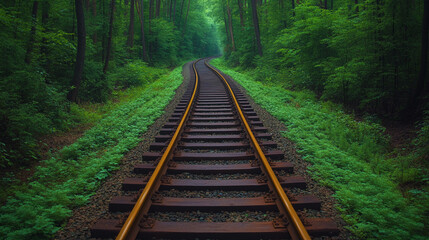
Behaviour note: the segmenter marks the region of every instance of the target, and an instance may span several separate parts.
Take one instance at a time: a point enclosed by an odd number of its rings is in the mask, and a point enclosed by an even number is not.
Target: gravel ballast
[[[190,80],[191,64],[187,63],[183,68],[184,82],[176,91],[176,95],[166,108],[164,114],[142,135],[140,144],[123,157],[119,170],[113,173],[100,187],[90,200],[88,205],[75,209],[72,216],[65,227],[56,234],[55,239],[90,239],[90,228],[98,219],[121,218],[126,217],[127,213],[110,213],[107,208],[111,197],[128,195],[137,193],[126,193],[121,190],[121,184],[125,178],[137,176],[133,172],[134,164],[142,163],[141,155],[149,150],[150,144],[155,141],[155,136],[159,134],[159,131],[173,112],[175,107],[185,91]],[[316,216],[331,217],[336,221],[341,231],[340,236],[326,239],[349,239],[350,235],[343,227],[345,223],[339,216],[339,214],[335,208],[336,202],[332,196],[333,192],[329,189],[319,185],[311,179],[306,170],[309,164],[296,153],[295,145],[288,139],[282,136],[280,132],[288,130],[282,123],[256,104],[240,85],[240,90],[246,95],[251,105],[269,132],[273,134],[273,140],[278,143],[278,149],[285,151],[285,160],[294,163],[294,175],[304,176],[307,182],[307,190],[293,188],[289,191],[294,194],[311,194],[316,196],[323,202],[321,211],[306,210],[299,214],[311,217]],[[148,216],[162,221],[219,222],[229,221],[233,222],[254,221],[271,221],[279,215],[275,212],[213,212],[172,212],[152,213]],[[165,197],[196,198],[230,198],[259,197],[264,196],[266,192],[240,191],[180,191],[174,190],[160,191],[161,195]],[[256,178],[259,174],[213,174],[204,176],[197,174],[182,173],[170,175],[174,178],[187,179],[245,179]],[[199,160],[197,161],[187,161],[186,164],[234,164],[249,163],[249,161],[238,160],[228,161],[217,160],[213,161]],[[279,171],[279,176],[289,176],[287,172]]]
[[[134,176],[133,171],[134,165],[143,161],[141,157],[144,152],[149,151],[150,144],[155,141],[155,136],[159,135],[159,131],[173,113],[176,106],[180,101],[188,86],[191,74],[191,62],[187,62],[183,67],[182,73],[184,77],[183,83],[176,89],[176,94],[164,110],[164,114],[158,119],[148,129],[141,137],[141,141],[139,145],[126,154],[121,161],[120,169],[112,173],[112,175],[105,180],[95,194],[92,196],[87,205],[74,209],[73,214],[63,229],[57,232],[53,239],[90,239],[90,227],[99,219],[117,218],[124,214],[113,214],[109,213],[108,206],[110,199],[115,196],[121,196],[125,195],[121,188],[121,184],[125,178]]]

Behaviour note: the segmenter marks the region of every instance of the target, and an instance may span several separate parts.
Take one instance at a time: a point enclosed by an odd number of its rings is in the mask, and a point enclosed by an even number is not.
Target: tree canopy
[[[24,162],[28,159],[37,159],[36,138],[48,133],[69,127],[68,111],[70,102],[102,102],[107,100],[113,89],[131,85],[118,80],[110,75],[120,72],[125,73],[121,69],[131,63],[137,66],[141,64],[158,67],[174,67],[184,60],[220,54],[216,34],[216,25],[206,14],[206,1],[174,0],[93,0],[25,1],[7,0],[0,3],[0,52],[1,56],[0,65],[0,167],[6,167],[15,162]]]

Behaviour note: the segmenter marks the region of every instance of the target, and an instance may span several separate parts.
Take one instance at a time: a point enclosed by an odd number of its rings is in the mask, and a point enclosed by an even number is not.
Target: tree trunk
[[[81,82],[84,65],[85,55],[86,35],[84,17],[83,0],[75,0],[75,6],[77,22],[78,41],[76,59],[73,78],[72,81],[72,88],[67,97],[71,102],[77,102],[77,98]]]
[[[31,56],[33,49],[35,39],[36,31],[37,19],[38,5],[38,1],[34,1],[33,3],[32,12],[32,26],[30,32],[30,38],[28,44],[26,53],[25,58],[25,63],[29,64],[31,61]]]
[[[176,8],[177,2],[178,1],[174,0],[173,15],[173,24],[175,24],[176,12]]]
[[[153,18],[153,10],[154,0],[149,0],[149,20],[148,18],[149,22],[149,35],[151,31],[151,22]]]
[[[183,33],[186,33],[186,28],[187,20],[189,12],[190,6],[190,1],[192,0],[188,0],[187,12],[186,15],[184,23],[184,29]]]
[[[183,18],[183,12],[184,4],[185,0],[182,0],[181,8],[180,13],[180,17]]]
[[[228,26],[227,18],[225,8],[223,7],[223,3],[222,5],[222,9],[223,13],[224,23],[226,34],[227,46],[229,46],[230,41],[230,37],[229,33]]]
[[[154,0],[149,0],[149,22],[153,17],[153,10]]]
[[[279,0],[279,3],[281,11],[280,12],[283,25],[284,28],[287,28],[286,12],[283,11],[285,11],[284,2],[283,0]]]
[[[168,17],[168,2],[167,1],[169,0],[164,0],[164,8],[163,6],[164,14],[164,18],[167,19]]]
[[[231,10],[229,4],[230,3],[227,3],[227,7],[228,23],[230,36],[232,47],[232,51],[233,51],[237,50],[235,48],[235,44],[233,30],[232,21]]]
[[[111,12],[110,16],[109,29],[107,46],[106,53],[105,62],[103,70],[103,73],[106,73],[108,68],[108,66],[110,59],[112,44],[113,27],[114,19],[115,0],[111,0]]]
[[[170,0],[169,9],[169,20],[172,21],[172,16],[173,2],[174,1]]]
[[[97,2],[96,0],[92,0],[92,14],[94,18],[95,19],[97,15],[97,6],[96,2]],[[92,37],[94,45],[95,44],[97,43],[97,31],[95,30]]]
[[[333,11],[334,7],[334,0],[331,0],[331,8]]]
[[[182,1],[180,9],[180,20],[178,20],[178,25],[180,28],[181,23],[182,25],[183,19],[183,12],[184,4],[185,0],[182,0]]]
[[[44,29],[44,33],[48,32],[47,31],[47,26],[49,15],[50,3],[48,2],[42,2],[42,20],[41,18],[42,25]],[[42,45],[40,49],[42,55],[43,54],[46,58],[47,54],[47,50],[48,51],[46,47],[47,45],[47,40],[44,36],[42,39]]]
[[[148,62],[148,57],[146,49],[145,37],[144,24],[144,5],[143,0],[140,0],[140,10],[138,10],[139,17],[141,30],[141,35],[142,53],[142,60],[146,62]],[[138,7],[137,9],[139,9]],[[137,5],[137,2],[136,3]]]
[[[292,13],[295,18],[295,0],[293,0],[291,1],[292,5]]]
[[[255,33],[257,48],[258,53],[261,57],[263,55],[261,42],[260,39],[259,20],[258,22],[257,7],[256,0],[251,0],[252,10],[252,14],[253,22]]]
[[[129,29],[128,34],[127,45],[130,49],[131,48],[133,47],[134,37],[134,4],[135,6],[134,0],[131,0],[130,9],[130,16]]]
[[[101,55],[102,61],[100,62],[104,63],[105,62],[106,48],[106,38],[105,29],[109,28],[108,27],[108,23],[107,25],[105,18],[103,17],[102,24],[101,44],[102,46],[101,51]],[[100,2],[102,3],[101,10],[101,15],[104,16],[106,16],[106,1],[104,0]]]
[[[159,18],[160,14],[161,2],[161,0],[156,0],[156,13],[155,17],[158,18]]]
[[[238,4],[240,17],[240,23],[243,28],[245,26],[243,14],[243,6],[241,0],[238,0]]]
[[[328,0],[324,0],[324,8],[327,9],[328,9]]]
[[[420,98],[424,90],[425,86],[424,87],[427,73],[428,55],[428,44],[429,22],[429,1],[424,1],[424,9],[422,27],[421,50],[421,54],[420,67],[419,76],[412,96],[410,96],[408,103],[408,107],[406,113],[405,117],[412,118],[407,120],[413,120],[416,115],[417,110],[420,104]]]

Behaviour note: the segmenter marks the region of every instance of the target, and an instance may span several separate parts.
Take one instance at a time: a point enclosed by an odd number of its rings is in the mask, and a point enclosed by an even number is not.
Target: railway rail
[[[101,219],[91,229],[91,237],[124,239],[161,238],[180,239],[184,238],[239,239],[310,239],[310,236],[325,236],[338,234],[339,231],[334,221],[328,218],[304,218],[298,214],[295,209],[320,209],[321,201],[311,195],[294,195],[287,189],[294,188],[306,188],[305,178],[293,175],[293,164],[283,160],[284,152],[276,150],[277,146],[244,95],[233,82],[229,81],[218,71],[209,65],[206,60],[197,60],[192,65],[194,78],[171,117],[161,130],[154,143],[150,147],[151,151],[143,154],[143,163],[135,165],[134,171],[137,177],[125,179],[121,187],[129,194],[111,199],[109,209],[113,212],[130,212],[126,220],[114,219]],[[159,212],[202,212],[221,213],[227,211],[234,211],[243,213],[272,211],[276,217],[267,221],[196,221],[163,221],[152,218],[150,213]],[[178,197],[164,196],[163,191],[207,191],[256,192],[256,196],[222,197]],[[239,173],[238,177],[223,177]],[[200,180],[198,176],[210,176]]]

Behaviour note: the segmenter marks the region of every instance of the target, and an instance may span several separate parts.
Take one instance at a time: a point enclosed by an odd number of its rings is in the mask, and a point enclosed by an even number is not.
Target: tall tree
[[[183,33],[186,33],[186,26],[189,12],[190,6],[190,4],[191,0],[188,0],[188,3],[186,15],[184,23],[184,28]]]
[[[97,0],[92,0],[92,14],[94,18],[95,19],[97,15]],[[93,39],[93,43],[96,44],[97,42],[97,31],[94,31],[92,38]]]
[[[159,18],[160,14],[161,2],[161,0],[156,0],[156,16],[154,17]]]
[[[172,21],[172,14],[173,16],[172,12],[173,6],[173,2],[174,1],[170,0],[169,9],[169,20]]]
[[[292,6],[292,15],[295,16],[295,0],[291,0]]]
[[[176,10],[177,0],[174,0],[173,13],[173,24],[175,24],[176,16]]]
[[[131,48],[133,47],[134,39],[134,7],[135,3],[133,2],[136,0],[131,0],[130,8],[130,12],[129,29],[128,34],[127,45],[130,49]]]
[[[239,9],[240,19],[240,24],[243,28],[245,26],[244,19],[243,15],[244,15],[243,11],[243,7],[242,0],[237,0]]]
[[[180,7],[180,20],[178,24],[176,25],[180,26],[181,22],[183,22],[183,7],[185,4],[185,0],[182,0],[182,3]]]
[[[113,26],[114,20],[115,1],[116,0],[111,0],[111,4],[110,5],[111,9],[110,15],[109,28],[108,39],[106,52],[105,63],[103,69],[103,73],[106,73],[108,68],[108,65],[110,60],[112,45]]]
[[[28,44],[27,49],[25,56],[25,61],[28,65],[29,64],[31,60],[31,56],[33,49],[35,39],[36,31],[37,19],[38,5],[38,1],[34,1],[33,3],[32,10],[32,17],[31,21],[32,21],[30,33],[30,36]]]
[[[232,51],[234,51],[236,50],[235,47],[234,35],[232,23],[232,18],[231,9],[229,4],[229,0],[227,0],[227,7],[228,23],[229,30],[231,41],[232,47]]]
[[[283,0],[279,0],[279,4],[281,15],[280,14],[281,21],[283,24],[283,28],[287,28],[287,26],[286,13],[284,13],[285,9],[284,5],[284,1]]]
[[[263,55],[261,42],[260,37],[259,23],[257,11],[257,4],[256,0],[251,0],[252,10],[252,16],[254,28],[255,34],[256,43],[257,47],[258,54],[261,56]]]
[[[222,6],[223,16],[225,29],[226,35],[225,33],[227,43],[229,47],[230,40],[230,36],[228,28],[227,13],[226,15],[225,7],[223,5],[223,0],[222,2]]]
[[[42,17],[41,21],[43,26],[43,32],[46,33],[47,33],[47,29],[49,16],[50,3],[46,1],[47,2],[42,2]],[[42,39],[41,53],[45,56],[45,59],[47,55],[47,51],[48,51],[46,46],[47,44],[47,39],[48,38],[44,37]]]
[[[420,69],[416,85],[410,98],[409,97],[407,112],[408,112],[407,116],[411,118],[415,116],[416,111],[420,104],[421,99],[420,99],[423,92],[425,88],[425,82],[427,73],[428,57],[428,49],[429,45],[428,41],[429,25],[429,0],[424,1],[423,19],[422,26],[421,47]]]
[[[142,60],[146,62],[148,62],[148,56],[146,48],[145,38],[144,23],[144,5],[143,0],[140,0],[140,6],[136,9],[138,9],[138,13],[140,22],[141,35],[142,53]],[[137,2],[136,3],[137,5]]]
[[[67,97],[71,102],[77,102],[77,98],[80,86],[81,86],[82,72],[83,72],[85,56],[86,38],[85,21],[84,17],[83,0],[75,0],[75,7],[77,23],[78,44],[77,49],[76,60],[75,64],[74,73],[72,81],[72,88]]]
[[[149,25],[150,27],[150,23],[153,18],[153,10],[154,0],[149,0]]]

